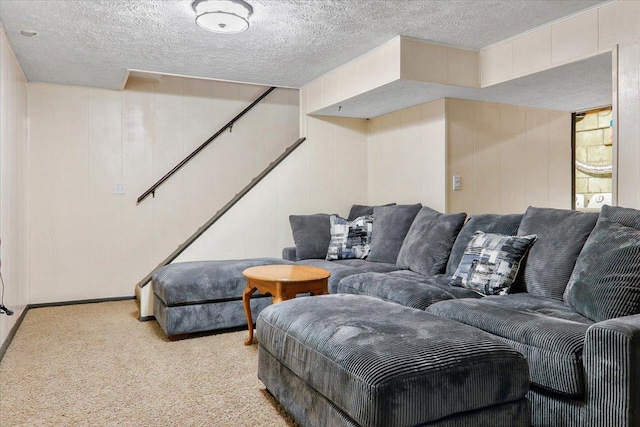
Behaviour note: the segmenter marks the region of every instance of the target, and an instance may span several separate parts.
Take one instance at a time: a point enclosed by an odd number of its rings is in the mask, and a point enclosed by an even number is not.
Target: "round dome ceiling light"
[[[231,34],[235,34],[245,32],[249,27],[249,18],[253,11],[251,6],[242,0],[196,0],[191,4],[196,14],[196,24],[205,30],[216,33]]]
[[[35,31],[31,31],[24,30],[20,31],[20,33],[22,36],[29,37],[33,37],[38,35],[39,34]]]

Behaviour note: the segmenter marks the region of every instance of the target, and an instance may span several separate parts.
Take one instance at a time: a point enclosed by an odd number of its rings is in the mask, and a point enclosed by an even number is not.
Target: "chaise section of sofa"
[[[274,305],[261,313],[257,323],[259,349],[258,376],[272,393],[302,426],[368,426],[391,427],[414,426],[530,426],[529,406],[525,397],[529,383],[527,363],[521,354],[488,335],[462,324],[375,298],[338,294],[293,300]]]
[[[504,296],[491,296],[476,300],[466,299],[439,302],[429,307],[427,312],[472,326],[490,333],[526,356],[530,368],[531,388],[528,397],[532,405],[533,426],[633,426],[640,425],[640,413],[638,403],[640,399],[640,315],[627,316],[596,323],[574,312],[561,301],[524,293]]]
[[[429,306],[428,312],[478,328],[495,336],[525,355],[530,367],[532,384],[528,397],[532,404],[532,421],[535,426],[581,425],[598,426],[640,426],[640,369],[640,313],[640,281],[640,219],[640,211],[605,206],[600,214],[538,208],[528,208],[518,234],[536,232],[540,238],[529,253],[519,286],[522,293],[491,297],[442,301]],[[619,312],[625,315],[604,320],[596,317],[607,312],[613,317]]]
[[[242,274],[243,270],[254,266],[276,264],[293,264],[289,261],[273,258],[257,258],[241,260],[198,261],[169,264],[158,270],[152,279],[152,288],[154,295],[154,315],[165,333],[171,339],[182,338],[190,334],[207,331],[222,330],[246,325],[246,319],[242,302],[242,294],[246,286],[246,279]],[[265,307],[271,304],[271,296],[255,293],[250,302],[253,316],[257,316]]]
[[[476,327],[497,337],[526,356],[529,363],[532,384],[568,396],[582,396],[585,391],[582,358],[585,337],[587,330],[594,322],[574,312],[565,303],[549,298],[539,297],[524,293],[504,296],[490,296],[480,299],[462,299],[437,303],[426,309],[430,313]]]

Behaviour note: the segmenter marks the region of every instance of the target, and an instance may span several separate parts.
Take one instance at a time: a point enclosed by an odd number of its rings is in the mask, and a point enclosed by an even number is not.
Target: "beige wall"
[[[403,203],[415,203],[420,202],[437,210],[444,211],[446,207],[446,176],[445,167],[446,163],[445,120],[445,100],[443,99],[378,117],[368,121],[368,179],[367,183],[369,204],[382,204],[390,202]]]
[[[452,212],[464,211],[469,214],[490,213],[522,213],[529,205],[546,207],[571,208],[571,116],[567,113],[508,105],[453,99],[446,99],[447,156],[448,182],[455,175],[461,176],[462,182],[461,190],[454,191],[451,184],[446,186],[448,199],[447,210]]]
[[[528,205],[571,208],[571,117],[568,113],[500,104],[454,99],[443,99],[368,120],[367,144],[368,170],[367,184],[369,204],[379,204],[388,202],[411,203],[420,202],[437,210],[452,212],[464,211],[469,214],[523,212]],[[458,174],[462,180],[462,190],[452,190],[452,177]]]
[[[27,111],[26,80],[18,63],[15,58],[1,26],[0,28],[0,222],[1,254],[1,270],[5,285],[4,304],[15,312],[14,316],[0,315],[0,347],[4,344],[8,335],[29,302],[28,236],[27,209],[28,168],[27,147]]]
[[[307,140],[219,221],[206,232],[179,257],[176,262],[197,260],[241,258],[267,256],[280,258],[282,248],[294,245],[288,218],[291,214],[336,213],[346,216],[353,203],[366,203],[367,152],[366,131],[366,121],[358,119],[323,118],[303,117],[303,121],[307,130]]]
[[[156,196],[136,205],[138,196],[266,89],[257,86],[163,76],[160,81],[133,80],[123,92],[45,84],[29,84],[31,188],[30,194],[31,258],[30,303],[51,302],[132,295],[134,285],[199,227],[298,137],[298,90],[277,89],[226,133],[156,191]],[[220,238],[220,257],[232,256],[242,249],[233,247],[234,227],[245,233],[256,228],[255,222],[236,221],[223,228],[229,232]],[[113,195],[115,183],[125,183],[126,196]]]

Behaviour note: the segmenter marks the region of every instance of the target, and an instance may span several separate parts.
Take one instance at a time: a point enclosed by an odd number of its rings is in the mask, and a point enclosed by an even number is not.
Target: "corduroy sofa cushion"
[[[456,238],[466,219],[466,213],[443,214],[428,207],[422,207],[413,221],[399,251],[396,263],[400,269],[408,269],[425,275],[440,274],[444,272],[451,250]]]
[[[158,270],[152,277],[152,290],[166,306],[172,306],[178,304],[189,304],[204,303],[235,298],[241,298],[246,285],[246,278],[241,274],[246,268],[263,265],[276,264],[295,264],[292,262],[276,258],[258,258],[254,259],[211,261],[200,261],[176,263],[167,265]],[[261,296],[257,292],[254,297]]]
[[[350,210],[347,220],[352,221],[358,217],[369,215],[373,215],[374,206],[369,205],[365,205],[353,204]],[[390,204],[379,205],[382,206],[395,206],[397,203],[388,203]]]
[[[480,294],[464,288],[449,286],[450,277],[444,275],[422,276],[420,281],[410,278],[382,273],[364,273],[345,277],[339,282],[337,292],[342,293],[373,296],[383,300],[400,304],[409,307],[423,310],[435,302],[458,298],[480,298]]]
[[[331,238],[331,232],[330,215],[320,213],[309,215],[290,215],[289,220],[296,249],[296,257],[298,260],[307,259],[323,259],[327,256],[327,252]]]
[[[246,327],[247,322],[242,301],[240,298],[200,304],[192,304],[172,306],[166,306],[157,295],[154,295],[154,317],[168,337],[185,334],[191,334],[199,332],[222,330],[230,328]],[[264,308],[272,303],[272,299],[269,295],[255,298],[252,297],[250,303],[253,319],[255,319]]]
[[[573,309],[596,322],[640,313],[640,211],[634,209],[604,206],[601,211],[597,224],[588,239],[578,259],[565,293],[565,300]]]
[[[541,387],[568,395],[581,396],[585,391],[584,368],[582,364],[582,356],[586,331],[594,322],[576,313],[563,303],[554,299],[534,296],[527,294],[514,294],[516,295],[490,296],[479,299],[463,299],[438,302],[427,308],[427,312],[476,327],[493,335],[525,355],[529,363],[531,382]]]
[[[336,293],[338,284],[345,277],[356,274],[368,272],[389,272],[397,269],[396,264],[382,263],[377,263],[369,262],[365,260],[355,259],[339,260],[331,261],[316,259],[307,259],[296,262],[301,265],[307,265],[326,269],[332,274],[329,278],[328,289],[329,293]]]
[[[392,427],[422,425],[456,414],[520,400],[528,390],[528,368],[523,356],[508,346],[474,328],[420,311],[370,297],[340,294],[296,299],[271,306],[263,311],[257,320],[257,338],[260,344],[260,352],[266,351],[310,387],[330,401],[359,425]]]
[[[396,263],[399,252],[408,231],[414,219],[422,207],[421,203],[412,205],[376,206],[373,211],[374,219],[370,254],[369,252],[368,260],[373,262]]]
[[[365,260],[355,259],[348,259],[346,260],[338,260],[333,262],[339,265],[362,269],[364,273],[365,272],[376,272],[383,273],[397,270],[397,266],[395,264],[385,263],[375,263],[369,262]]]
[[[534,295],[562,300],[564,292],[578,257],[598,218],[598,213],[576,211],[559,209],[529,207],[525,213],[517,233],[520,236],[535,234],[539,237],[521,264],[519,274],[511,292],[525,291]]]

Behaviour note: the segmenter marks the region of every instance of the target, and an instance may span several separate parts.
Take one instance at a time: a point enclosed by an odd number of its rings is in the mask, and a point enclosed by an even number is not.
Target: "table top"
[[[243,271],[243,275],[248,278],[260,280],[268,280],[282,282],[300,282],[320,280],[330,277],[331,273],[324,269],[316,267],[301,265],[265,265],[247,268]]]

